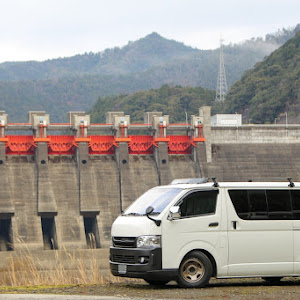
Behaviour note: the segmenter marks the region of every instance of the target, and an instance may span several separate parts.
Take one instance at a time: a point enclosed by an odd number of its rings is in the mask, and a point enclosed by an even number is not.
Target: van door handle
[[[217,222],[212,222],[214,223],[210,223],[209,226],[210,227],[216,227],[220,224]]]
[[[237,221],[232,221],[232,227],[235,231],[237,228]]]

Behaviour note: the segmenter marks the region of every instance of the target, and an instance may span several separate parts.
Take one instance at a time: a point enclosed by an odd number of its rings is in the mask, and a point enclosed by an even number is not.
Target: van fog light
[[[155,236],[139,236],[137,239],[137,247],[153,247],[157,248],[161,247],[161,236],[157,236],[159,235]]]
[[[138,258],[138,261],[142,264],[147,264],[149,261],[149,257],[147,256],[143,257],[145,256],[142,256]]]

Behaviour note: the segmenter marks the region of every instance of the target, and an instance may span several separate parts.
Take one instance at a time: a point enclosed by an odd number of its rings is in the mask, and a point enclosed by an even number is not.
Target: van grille
[[[136,238],[134,237],[113,237],[112,239],[114,247],[129,248],[135,248],[136,246]]]
[[[135,262],[135,256],[127,255],[113,255],[113,262],[122,263],[134,264]]]

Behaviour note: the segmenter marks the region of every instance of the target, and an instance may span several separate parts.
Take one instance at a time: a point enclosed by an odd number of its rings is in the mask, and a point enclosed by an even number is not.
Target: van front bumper
[[[118,276],[135,278],[139,278],[151,280],[171,280],[176,279],[177,275],[177,270],[162,270],[162,248],[149,248],[145,249],[137,248],[122,248],[110,247],[110,268],[111,272],[114,276]]]

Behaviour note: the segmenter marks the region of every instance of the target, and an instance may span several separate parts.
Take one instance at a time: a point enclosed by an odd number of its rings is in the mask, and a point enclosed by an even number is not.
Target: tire
[[[180,264],[178,278],[178,283],[181,287],[190,288],[199,288],[203,287],[207,285],[212,275],[213,269],[212,264],[209,258],[203,253],[199,251],[192,251],[191,253],[187,254]]]
[[[160,280],[162,281],[158,280],[152,280],[144,279],[149,285],[158,286],[162,286],[166,285],[169,281],[168,281],[164,280],[166,281]]]
[[[262,278],[266,283],[270,285],[274,285],[279,284],[281,280],[284,277],[262,277]]]

